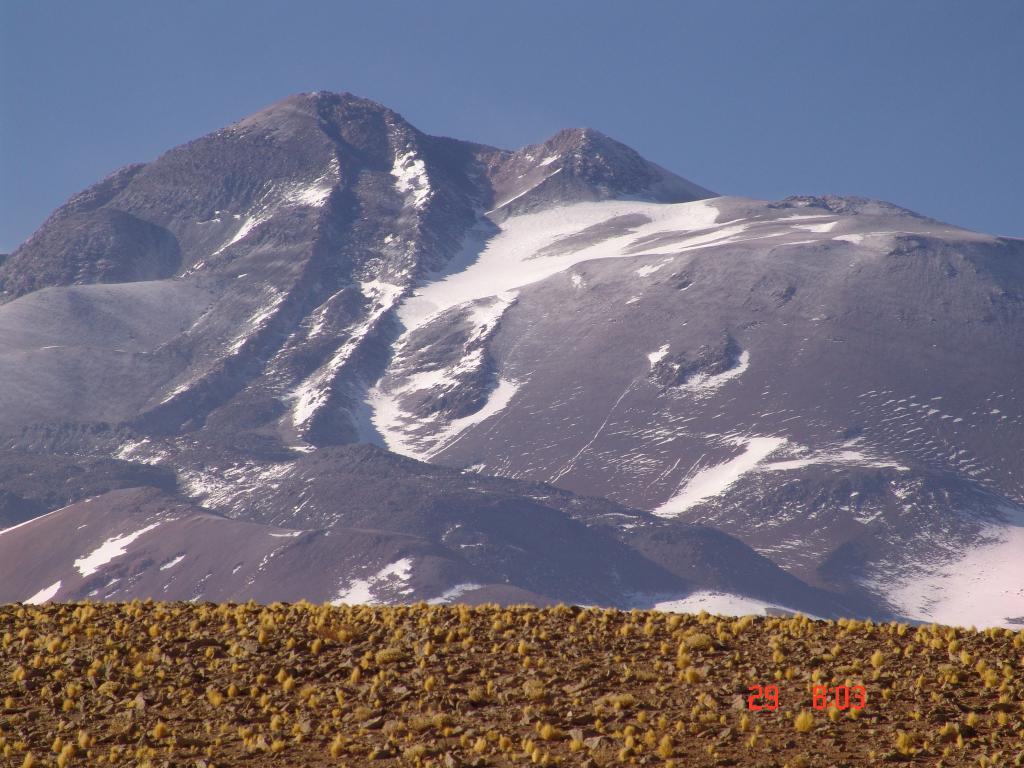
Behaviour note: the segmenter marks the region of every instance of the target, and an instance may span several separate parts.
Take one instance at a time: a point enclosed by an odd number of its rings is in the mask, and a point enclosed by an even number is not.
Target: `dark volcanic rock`
[[[740,365],[742,349],[734,338],[727,334],[720,343],[713,345],[703,345],[691,354],[680,353],[667,356],[653,366],[650,373],[652,380],[664,387],[670,387],[688,383],[699,376],[715,376],[736,368]]]
[[[84,456],[79,458],[50,453],[33,453],[18,451],[5,451],[0,454],[0,528],[12,526],[69,504],[116,489],[143,486],[148,486],[172,493],[176,490],[176,478],[172,469],[138,464],[101,457]]]

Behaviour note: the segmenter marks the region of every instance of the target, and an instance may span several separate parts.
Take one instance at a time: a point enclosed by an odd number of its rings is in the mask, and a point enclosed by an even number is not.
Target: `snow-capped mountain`
[[[568,601],[604,604],[776,608],[1011,626],[1024,622],[1024,244],[938,223],[886,203],[852,198],[800,197],[774,202],[716,196],[594,130],[569,130],[514,152],[422,134],[391,109],[347,94],[299,95],[142,165],[123,169],[73,198],[0,265],[0,525],[19,525],[0,533],[0,598],[4,600],[97,598]]]

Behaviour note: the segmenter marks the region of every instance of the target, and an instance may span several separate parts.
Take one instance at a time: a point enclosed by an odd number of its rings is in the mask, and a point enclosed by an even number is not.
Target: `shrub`
[[[796,731],[803,733],[811,731],[815,723],[815,719],[812,713],[807,710],[802,710],[794,719],[794,727]]]

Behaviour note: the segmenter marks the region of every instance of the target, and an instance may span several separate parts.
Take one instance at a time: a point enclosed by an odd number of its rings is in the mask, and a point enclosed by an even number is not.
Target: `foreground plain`
[[[1024,763],[1024,633],[1008,631],[766,617],[741,618],[575,608],[416,605],[395,607],[132,602],[119,604],[8,605],[0,607],[0,762],[6,766],[364,766],[658,765],[709,766],[1015,765]],[[867,701],[861,710],[812,707],[813,686],[864,685]],[[779,686],[779,709],[748,712],[748,687],[755,684]]]

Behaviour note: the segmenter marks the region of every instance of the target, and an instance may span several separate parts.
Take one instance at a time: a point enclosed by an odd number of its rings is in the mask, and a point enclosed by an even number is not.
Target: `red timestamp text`
[[[815,685],[812,690],[812,705],[814,709],[823,710],[832,707],[839,710],[859,710],[865,708],[867,701],[867,693],[865,687],[861,685],[848,686],[844,685],[835,686]],[[774,711],[780,707],[780,691],[778,685],[748,685],[747,709],[751,711]]]
[[[748,710],[755,711],[768,710],[770,711],[778,709],[780,701],[780,695],[778,685],[750,685],[747,690],[751,692],[747,699],[747,706]],[[757,700],[761,700],[764,703],[758,703]]]
[[[815,685],[812,694],[812,705],[815,709],[823,710],[831,706],[841,710],[853,709],[858,710],[863,709],[867,701],[867,696],[865,687],[861,685],[848,686],[844,685],[834,686]]]

